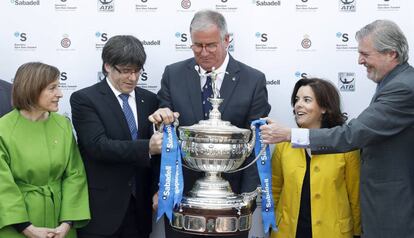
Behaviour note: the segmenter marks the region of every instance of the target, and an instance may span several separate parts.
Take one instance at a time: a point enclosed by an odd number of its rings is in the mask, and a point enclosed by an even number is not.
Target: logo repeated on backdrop
[[[256,5],[254,6],[265,7],[274,7],[281,6],[281,2],[280,0],[276,1],[260,0],[252,0],[252,3]]]
[[[158,40],[147,40],[143,39],[145,40],[141,40],[141,43],[145,46],[160,46],[161,44],[161,40],[157,39]]]
[[[97,31],[95,34],[96,41],[95,42],[95,48],[97,51],[101,51],[106,43],[107,41],[110,37],[108,34],[109,33]]]
[[[313,48],[313,43],[309,35],[308,34],[304,34],[300,41],[300,48],[297,49],[297,51],[308,52],[312,52],[317,50]]]
[[[148,72],[145,69],[140,76],[137,86],[141,88],[146,89],[155,93],[159,92],[158,91],[158,84],[152,84],[149,79],[150,79],[149,76]]]
[[[340,91],[355,91],[355,72],[338,72],[338,87]]]
[[[337,41],[336,46],[336,51],[357,51],[357,46],[353,45],[350,44],[354,42],[353,40],[354,38],[349,36],[349,34],[348,33],[338,32],[336,34]],[[351,40],[352,38],[352,42]]]
[[[228,51],[230,52],[234,52],[235,48],[234,33],[229,33],[229,37],[230,41],[229,39]]]
[[[72,78],[70,78],[68,72],[62,70],[60,74],[59,88],[64,91],[69,91],[73,92],[77,90],[78,86],[78,85],[73,82]]]
[[[102,71],[98,71],[97,74],[97,82],[100,82],[105,79],[105,76]]]
[[[356,12],[356,0],[338,0],[339,2],[339,11],[344,12]]]
[[[26,32],[21,32],[15,31],[17,32],[14,32],[15,41],[14,46],[14,50],[19,51],[35,51],[37,48],[37,46],[29,40],[29,34]]]
[[[175,46],[175,50],[178,51],[190,51],[191,49],[190,36],[188,33],[176,32],[175,35],[176,41]]]
[[[235,12],[239,9],[238,8],[237,0],[215,0],[216,2],[215,6],[215,10],[221,12]]]
[[[377,11],[400,11],[401,9],[401,7],[400,0],[395,0],[389,1],[391,0],[376,0],[378,1],[377,6]]]
[[[57,51],[75,51],[75,47],[74,49],[72,45],[72,40],[70,39],[68,34],[63,34],[61,38],[60,37],[59,46],[57,49]]]
[[[74,0],[55,0],[55,5],[54,3],[55,11],[75,11],[79,8],[78,7],[74,2],[73,4]]]
[[[114,12],[115,10],[115,0],[97,0],[98,13],[99,12]]]
[[[280,79],[270,79],[272,80],[267,80],[266,83],[267,87],[272,86],[279,86],[280,84]]]
[[[309,77],[308,73],[299,71],[296,71],[294,74],[296,78],[296,79],[309,78]]]
[[[39,6],[40,4],[40,0],[10,0],[11,4],[18,6]]]
[[[191,1],[189,0],[181,0],[181,7],[184,9],[189,9],[191,6]]]
[[[193,9],[197,9],[197,7],[193,6],[193,0],[176,0],[177,4],[177,12],[183,12],[192,13],[196,11]]]
[[[155,1],[153,0],[136,0],[135,8],[136,12],[156,12],[158,10],[159,6],[153,3]]]
[[[278,49],[278,48],[273,41],[270,40],[270,37],[268,33],[258,32],[255,33],[256,40],[255,47],[256,51],[274,51]]]
[[[315,0],[296,0],[297,2],[295,6],[296,6],[296,11],[299,12],[314,12],[318,11],[319,7],[318,6],[316,2],[315,4]]]

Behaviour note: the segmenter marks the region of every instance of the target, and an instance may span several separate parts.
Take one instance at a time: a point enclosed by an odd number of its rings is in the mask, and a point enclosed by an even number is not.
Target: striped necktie
[[[123,103],[122,108],[124,114],[127,121],[128,125],[131,135],[132,140],[136,140],[138,137],[138,133],[137,126],[135,120],[134,115],[130,106],[128,102],[129,94],[120,94],[119,96],[122,100]]]
[[[206,80],[206,82],[202,89],[202,97],[203,115],[205,120],[209,118],[209,113],[212,108],[211,102],[207,100],[208,98],[213,97],[212,82],[212,80],[210,76],[208,76]]]

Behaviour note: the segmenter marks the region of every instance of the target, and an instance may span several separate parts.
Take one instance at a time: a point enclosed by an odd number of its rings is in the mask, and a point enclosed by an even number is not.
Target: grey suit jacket
[[[370,105],[357,118],[350,121],[348,125],[328,129],[310,130],[310,137],[311,149],[316,152],[325,153],[347,151],[358,148],[362,148],[361,159],[361,208],[363,237],[371,238],[408,237],[413,237],[414,231],[414,106],[414,69],[407,62],[396,67],[384,78],[380,88],[374,96]]]
[[[1,117],[12,110],[11,99],[11,95],[12,85],[6,81],[0,80],[0,117]]]
[[[243,128],[250,128],[250,123],[254,120],[268,115],[270,111],[271,107],[268,100],[265,75],[261,72],[235,60],[230,56],[229,62],[226,71],[229,73],[225,75],[220,91],[220,94],[224,101],[219,109],[222,114],[222,120],[229,121],[235,126]],[[181,126],[187,126],[195,124],[203,119],[203,112],[201,98],[201,90],[200,77],[194,68],[196,64],[194,57],[186,60],[170,65],[165,68],[161,82],[161,88],[157,95],[160,103],[160,107],[167,107],[172,110],[180,113],[179,121]],[[249,168],[235,174],[224,174],[224,176],[230,183],[233,191],[237,193],[251,191],[255,189],[260,182],[258,176],[257,169],[254,165]],[[184,193],[191,189],[196,179],[200,178],[202,174],[183,168],[184,180]]]

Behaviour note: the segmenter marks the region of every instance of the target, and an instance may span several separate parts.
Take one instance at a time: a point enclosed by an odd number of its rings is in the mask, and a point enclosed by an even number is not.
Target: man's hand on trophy
[[[177,112],[172,112],[171,109],[167,108],[160,108],[151,115],[148,118],[151,122],[157,125],[158,128],[161,123],[167,124],[170,124],[174,122],[179,116],[179,113]]]
[[[260,126],[261,134],[262,139],[264,144],[273,144],[286,141],[290,141],[291,139],[291,128],[284,126],[273,120],[269,118],[264,118],[268,124]]]
[[[163,134],[157,131],[155,131],[153,135],[151,137],[149,143],[149,151],[150,155],[154,155],[161,154],[162,144],[163,138]]]

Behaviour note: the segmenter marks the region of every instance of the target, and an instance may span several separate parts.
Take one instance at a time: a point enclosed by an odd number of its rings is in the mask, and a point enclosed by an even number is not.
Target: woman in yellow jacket
[[[272,160],[272,187],[276,210],[276,218],[279,231],[272,233],[271,238],[347,238],[358,237],[360,233],[359,183],[360,171],[359,150],[345,153],[318,155],[312,155],[309,150],[301,148],[292,148],[291,143],[281,143],[276,145]],[[346,120],[346,116],[340,111],[340,99],[336,89],[330,82],[320,79],[313,78],[299,80],[294,87],[291,100],[297,125],[302,128],[327,128],[342,125]]]

